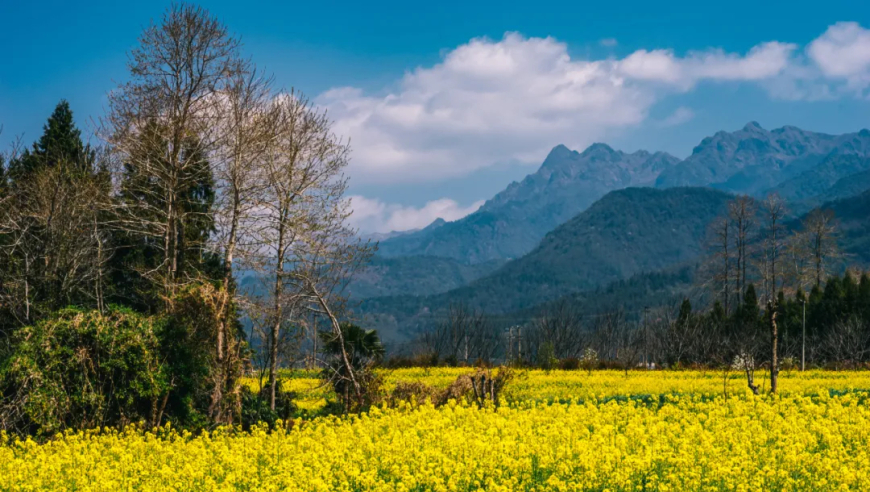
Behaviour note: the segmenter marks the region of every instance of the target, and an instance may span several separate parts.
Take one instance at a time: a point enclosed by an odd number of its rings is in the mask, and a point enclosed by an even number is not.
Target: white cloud
[[[617,46],[618,42],[615,38],[604,38],[599,41],[599,45],[606,47],[613,47]]]
[[[854,22],[840,22],[828,28],[823,35],[816,39],[809,45],[807,50],[808,54],[826,76],[846,78],[857,76],[866,76],[870,67],[870,32]]]
[[[693,110],[687,107],[681,106],[668,116],[657,122],[657,126],[666,127],[678,126],[687,122],[694,118],[695,114]]]
[[[388,204],[376,199],[372,199],[361,196],[351,196],[351,202],[352,214],[350,218],[350,223],[364,233],[382,233],[423,228],[439,218],[449,221],[457,220],[475,211],[482,205],[483,201],[476,202],[467,207],[463,207],[453,200],[444,198],[428,202],[422,207],[418,208],[393,204]]]
[[[315,102],[329,111],[336,132],[352,139],[353,157],[350,170],[355,183],[409,183],[463,176],[479,168],[512,161],[539,163],[550,148],[559,143],[578,149],[647,120],[651,107],[672,94],[689,91],[702,82],[751,82],[766,88],[773,97],[792,99],[816,99],[841,95],[845,89],[858,94],[870,84],[870,32],[853,23],[843,23],[832,26],[802,52],[796,44],[774,41],[758,44],[745,53],[732,53],[717,49],[693,51],[681,56],[670,50],[638,50],[623,58],[591,60],[572,58],[566,45],[552,38],[528,38],[509,32],[501,40],[477,38],[446,53],[439,64],[410,70],[387,93],[376,95],[351,87],[334,88],[318,96]],[[688,117],[685,111],[677,119]]]
[[[355,181],[401,182],[460,176],[494,162],[515,160],[538,162],[555,143],[582,146],[602,137],[607,130],[641,123],[654,99],[649,93],[627,84],[613,70],[612,63],[605,61],[573,61],[568,54],[566,46],[551,38],[525,38],[517,34],[508,34],[500,41],[476,39],[448,53],[441,64],[407,73],[396,90],[384,96],[372,96],[352,88],[334,89],[321,95],[316,101],[328,109],[338,133],[351,136],[353,150],[352,173]]]
[[[682,58],[678,57],[670,50],[638,50],[617,63],[619,72],[632,79],[662,82],[687,90],[702,80],[727,81],[749,81],[766,79],[776,76],[785,70],[788,65],[791,54],[797,47],[797,45],[774,42],[770,42],[753,47],[745,56],[717,50],[702,52],[693,52]]]

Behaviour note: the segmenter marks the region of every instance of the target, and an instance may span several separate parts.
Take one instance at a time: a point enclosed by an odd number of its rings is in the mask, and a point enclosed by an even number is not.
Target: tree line
[[[694,309],[689,299],[632,313],[619,309],[585,313],[571,297],[547,305],[530,319],[518,322],[487,314],[463,304],[454,304],[442,320],[424,331],[406,348],[410,358],[396,360],[393,364],[490,364],[496,362],[550,368],[607,367],[629,369],[640,367],[712,367],[745,371],[748,387],[757,392],[759,387],[754,377],[756,369],[765,368],[771,379],[771,391],[776,391],[778,370],[811,367],[862,368],[870,361],[870,277],[856,269],[845,270],[849,260],[839,252],[837,219],[830,209],[816,208],[798,220],[788,214],[785,203],[775,194],[761,200],[739,195],[728,203],[725,213],[710,224],[705,256],[700,261],[695,278],[700,309]]]

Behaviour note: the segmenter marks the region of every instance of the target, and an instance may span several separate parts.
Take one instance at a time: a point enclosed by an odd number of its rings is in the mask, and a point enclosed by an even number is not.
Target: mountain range
[[[489,199],[479,210],[455,222],[436,221],[421,230],[393,234],[380,242],[376,259],[351,283],[351,294],[360,301],[358,312],[389,336],[403,338],[444,313],[449,305],[460,302],[492,314],[526,313],[567,296],[578,302],[591,299],[590,292],[606,292],[613,301],[659,302],[671,294],[685,295],[702,251],[709,222],[724,211],[725,203],[737,193],[760,197],[775,191],[788,201],[793,219],[824,202],[835,210],[843,226],[842,243],[856,261],[870,265],[870,196],[870,140],[870,130],[833,136],[788,126],[768,131],[753,121],[736,132],[719,132],[702,140],[684,161],[663,152],[623,152],[599,142],[578,153],[562,145],[554,147],[538,170]]]
[[[520,257],[535,248],[544,235],[586,208],[610,191],[630,187],[653,186],[659,188],[686,186],[712,187],[733,193],[761,196],[775,190],[791,201],[809,202],[839,198],[834,189],[840,180],[870,169],[870,130],[834,136],[788,126],[768,131],[753,121],[737,131],[717,133],[703,140],[684,161],[664,152],[638,151],[630,154],[616,150],[603,143],[593,144],[582,152],[573,151],[561,144],[553,148],[538,170],[521,181],[513,183],[489,200],[477,211],[459,220],[386,239],[379,244],[379,254],[388,257],[421,255],[445,257],[469,264],[498,259],[506,260]],[[852,179],[848,179],[838,188],[845,193],[855,192]]]
[[[479,263],[492,260],[517,258],[533,249],[545,234],[583,210],[609,191],[634,186],[651,186],[662,171],[680,162],[678,158],[662,152],[652,153],[643,151],[627,154],[600,143],[591,146],[581,153],[560,145],[552,149],[539,169],[520,182],[515,182],[489,200],[477,211],[459,220],[381,241],[378,254],[388,257],[421,255],[451,258],[464,263]]]

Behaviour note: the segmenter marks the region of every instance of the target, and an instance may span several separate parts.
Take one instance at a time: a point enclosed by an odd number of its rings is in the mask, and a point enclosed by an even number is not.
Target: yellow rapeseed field
[[[870,388],[870,373],[816,372],[783,374],[781,395],[752,397],[736,374],[726,380],[721,372],[550,372],[532,371],[519,375],[508,388],[511,401],[496,409],[462,405],[377,408],[357,418],[320,417],[296,423],[291,430],[244,432],[224,430],[196,437],[166,429],[156,433],[137,430],[71,433],[42,444],[5,438],[0,448],[0,490],[183,490],[424,491],[478,490],[711,491],[870,490],[870,403],[864,389]],[[417,369],[384,373],[387,387],[400,380],[420,380],[436,386],[445,385],[468,369]],[[303,373],[286,382],[328,399],[328,394]],[[654,398],[619,398],[651,394]]]
[[[749,392],[744,374],[739,371],[630,371],[553,371],[530,370],[519,371],[504,392],[510,401],[574,401],[599,400],[622,396],[677,394],[686,395],[696,394],[709,396],[745,394]],[[870,371],[826,371],[814,370],[805,372],[795,371],[781,371],[779,392],[787,394],[813,395],[832,391],[870,390]],[[285,373],[281,381],[284,389],[296,392],[298,405],[302,410],[315,411],[323,407],[331,395],[313,371],[294,371]],[[415,381],[439,388],[445,388],[459,376],[471,372],[469,368],[415,368],[382,371],[385,391],[389,391],[400,381]],[[755,381],[763,390],[767,389],[769,374],[758,371]],[[260,381],[256,378],[246,378],[244,383],[254,390],[259,389]]]

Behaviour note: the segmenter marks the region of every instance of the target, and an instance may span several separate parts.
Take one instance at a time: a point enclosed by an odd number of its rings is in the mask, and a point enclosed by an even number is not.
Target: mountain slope
[[[522,181],[513,183],[482,206],[480,210],[460,220],[444,224],[433,230],[429,229],[385,240],[379,246],[380,255],[387,256],[426,255],[453,258],[470,264],[496,259],[516,258],[532,250],[546,233],[584,209],[609,191],[632,186],[647,186],[654,183],[659,173],[677,164],[679,159],[662,152],[652,154],[643,150],[630,154],[615,150],[604,144],[594,144],[581,153],[572,151],[561,145],[552,150],[538,171],[528,176]]]
[[[870,188],[859,195],[834,201],[824,205],[823,207],[832,209],[837,219],[840,232],[839,242],[844,253],[846,253],[848,262],[870,268]]]
[[[495,271],[503,264],[505,260],[493,260],[477,264],[467,265],[448,258],[421,256],[414,256],[390,258],[375,256],[365,268],[354,276],[349,286],[349,292],[354,299],[362,299],[381,296],[404,295],[429,295],[441,293],[461,286]]]
[[[720,191],[704,188],[676,188],[665,190],[646,188],[630,188],[609,193],[588,209],[546,235],[537,248],[521,258],[507,263],[500,269],[463,287],[438,295],[422,297],[407,296],[367,299],[361,306],[364,313],[371,315],[382,331],[410,331],[444,312],[451,303],[461,302],[490,313],[506,313],[525,309],[568,294],[598,287],[646,271],[655,271],[695,259],[702,253],[702,241],[713,218],[723,212],[730,195]]]
[[[711,186],[731,192],[758,195],[815,167],[831,155],[867,157],[870,153],[870,130],[836,136],[812,132],[789,126],[767,131],[754,122],[750,122],[742,129],[735,132],[718,132],[711,137],[707,137],[694,149],[692,155],[680,163],[664,170],[657,179],[656,186],[662,188],[677,186]],[[791,193],[805,194],[800,188]]]
[[[847,182],[852,182],[854,175],[870,170],[870,157],[855,155],[832,154],[824,158],[819,164],[772,189],[787,200],[792,201],[807,200],[816,197],[820,198],[824,197],[837,198],[837,192],[831,193],[832,189],[839,184],[839,193],[848,192],[856,189],[847,187]],[[848,181],[841,183],[844,178]]]

